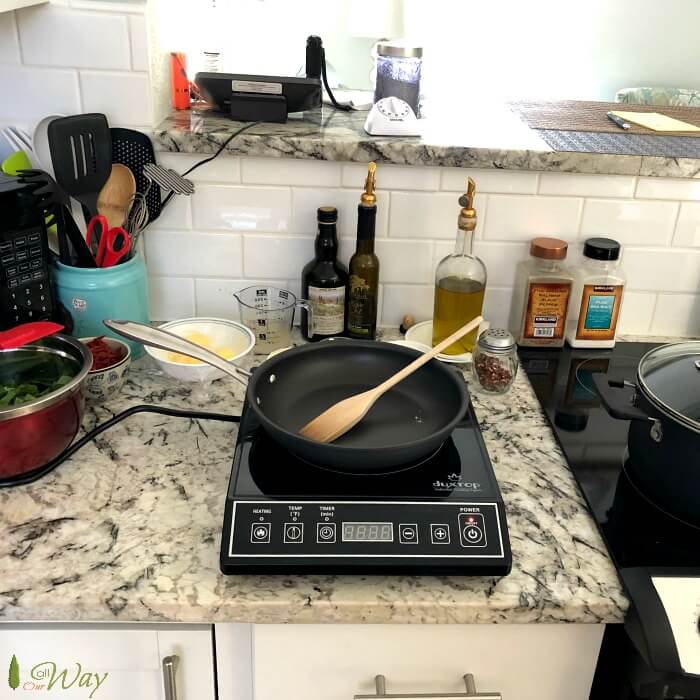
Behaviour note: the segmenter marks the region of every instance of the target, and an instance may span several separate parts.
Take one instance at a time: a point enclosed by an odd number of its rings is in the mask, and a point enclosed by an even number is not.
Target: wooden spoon
[[[305,425],[299,432],[303,436],[316,442],[329,443],[346,433],[362,419],[378,399],[385,393],[425,364],[441,352],[475,328],[483,321],[482,317],[478,316],[427,352],[374,388],[343,400],[335,404]]]
[[[110,176],[99,193],[97,204],[98,213],[106,217],[110,229],[123,226],[127,216],[136,191],[136,183],[133,173],[127,166],[116,163],[112,165]]]

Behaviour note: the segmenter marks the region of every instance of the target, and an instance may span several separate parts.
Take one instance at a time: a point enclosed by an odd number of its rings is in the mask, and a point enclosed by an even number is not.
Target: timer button
[[[260,523],[253,523],[251,527],[251,543],[270,543],[270,535],[271,523],[258,522]]]
[[[317,523],[317,543],[335,543],[336,539],[336,523],[325,522],[327,523]]]
[[[303,540],[303,523],[296,523],[285,523],[284,528],[284,543],[301,543]]]

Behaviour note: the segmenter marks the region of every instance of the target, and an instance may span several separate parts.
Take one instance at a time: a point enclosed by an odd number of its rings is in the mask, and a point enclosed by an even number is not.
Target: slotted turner
[[[328,443],[332,442],[355,426],[368,412],[381,396],[472,330],[483,321],[482,317],[478,316],[427,352],[377,386],[367,391],[352,396],[334,404],[304,426],[299,432],[303,436],[318,443]]]
[[[56,180],[67,193],[79,201],[86,209],[90,218],[98,214],[97,201],[98,195],[110,175],[112,160],[112,150],[109,126],[106,118],[103,114],[93,113],[54,119],[48,126],[48,136],[52,162]]]

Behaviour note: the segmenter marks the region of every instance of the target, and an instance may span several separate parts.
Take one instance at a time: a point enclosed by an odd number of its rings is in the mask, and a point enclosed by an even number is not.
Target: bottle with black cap
[[[346,321],[346,289],[348,281],[348,270],[337,260],[338,242],[336,228],[338,213],[336,207],[324,206],[317,209],[318,231],[315,242],[315,256],[302,270],[302,296],[309,301],[312,309],[312,328],[308,329],[308,314],[302,310],[301,324],[303,337],[315,342],[330,337],[343,335]]]
[[[618,321],[622,305],[625,282],[625,278],[619,266],[621,247],[617,241],[607,238],[590,238],[585,241],[582,261],[577,269],[571,301],[566,339],[571,346],[577,348],[614,348]]]

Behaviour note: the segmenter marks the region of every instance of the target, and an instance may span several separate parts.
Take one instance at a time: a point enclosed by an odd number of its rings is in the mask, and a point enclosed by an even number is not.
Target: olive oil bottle
[[[356,250],[349,263],[349,283],[348,324],[347,333],[350,338],[374,340],[376,336],[379,270],[379,261],[374,251],[375,226],[377,209],[375,189],[376,164],[370,161],[364,189],[358,207],[357,239]]]
[[[476,185],[473,179],[469,177],[467,192],[458,200],[461,208],[458,218],[457,240],[454,252],[443,259],[439,264],[436,271],[432,345],[436,345],[482,312],[487,276],[486,268],[483,262],[472,253],[473,239],[477,218],[474,202]],[[446,354],[455,355],[473,351],[479,329],[475,329],[445,350]]]

